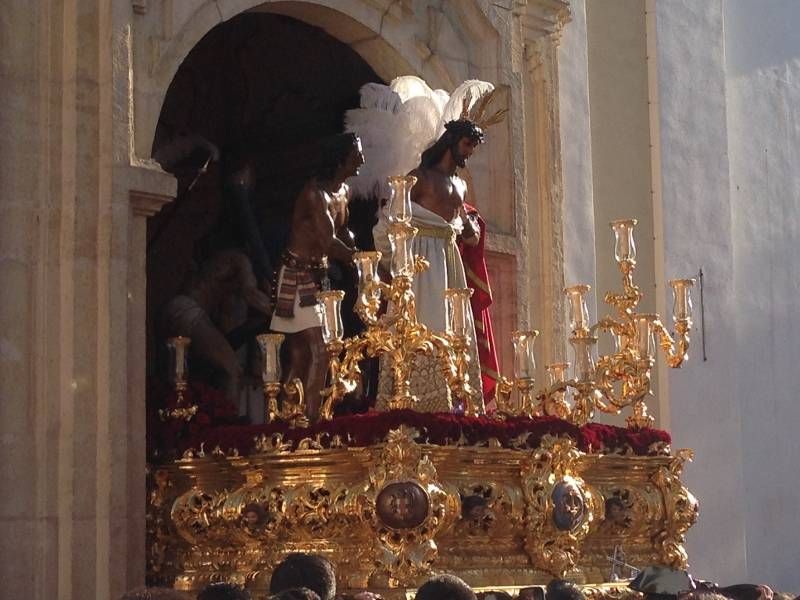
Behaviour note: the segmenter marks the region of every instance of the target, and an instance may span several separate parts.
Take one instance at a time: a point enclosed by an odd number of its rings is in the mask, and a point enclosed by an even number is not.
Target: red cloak
[[[468,286],[472,289],[471,306],[474,318],[484,397],[487,407],[494,398],[494,391],[499,378],[497,356],[489,308],[493,300],[485,258],[485,251],[486,229],[485,222],[475,207],[465,204],[466,209],[468,214],[476,218],[480,227],[480,238],[477,245],[472,246],[459,242],[459,248],[464,266]]]

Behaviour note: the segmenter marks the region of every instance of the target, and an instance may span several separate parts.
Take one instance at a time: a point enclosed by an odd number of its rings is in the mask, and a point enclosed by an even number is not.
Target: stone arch
[[[448,67],[422,43],[409,33],[403,19],[411,14],[405,3],[388,3],[388,8],[379,9],[380,3],[357,0],[230,0],[223,4],[211,0],[203,3],[185,16],[180,24],[165,23],[162,16],[146,15],[161,32],[160,40],[134,32],[134,45],[140,49],[134,53],[135,72],[146,76],[137,78],[135,91],[135,124],[134,155],[143,158],[149,157],[161,108],[168,89],[180,65],[195,45],[215,26],[243,12],[269,12],[292,17],[318,27],[350,46],[386,81],[403,74],[419,75],[434,87],[452,88],[457,79]]]
[[[149,215],[172,200],[172,193],[160,194],[175,180],[149,161],[162,104],[177,69],[202,37],[217,25],[245,12],[262,11],[283,14],[320,28],[333,37],[350,45],[386,81],[402,73],[421,76],[433,86],[451,89],[465,78],[484,78],[509,88],[509,119],[492,132],[488,150],[474,160],[470,170],[480,209],[490,209],[487,246],[499,262],[491,268],[501,270],[509,288],[521,292],[513,307],[504,311],[504,339],[517,324],[541,323],[541,317],[534,314],[534,306],[553,318],[553,327],[544,327],[542,340],[548,354],[560,355],[559,342],[549,342],[564,325],[558,302],[562,280],[560,207],[562,190],[558,130],[556,49],[560,30],[569,17],[569,0],[531,0],[519,10],[472,0],[453,2],[390,0],[185,0],[179,3],[166,0],[133,0],[134,15],[120,42],[119,52],[128,55],[116,64],[118,78],[131,95],[119,101],[132,110],[127,121],[129,136],[120,136],[119,158],[126,152],[131,164],[130,178],[146,180],[155,193],[142,200]],[[444,28],[437,31],[436,16],[444,18]],[[541,244],[532,243],[534,239],[550,240]]]

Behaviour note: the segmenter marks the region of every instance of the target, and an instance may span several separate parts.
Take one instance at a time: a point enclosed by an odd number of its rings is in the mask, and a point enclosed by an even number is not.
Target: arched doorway
[[[220,24],[208,32],[187,55],[171,82],[162,106],[151,155],[178,180],[177,199],[148,221],[147,250],[147,326],[148,392],[148,411],[152,416],[160,407],[165,387],[157,382],[164,379],[166,363],[160,322],[165,304],[185,290],[204,264],[223,250],[247,246],[241,217],[230,201],[225,181],[246,159],[255,165],[256,181],[255,192],[249,203],[268,254],[276,260],[287,239],[292,202],[305,180],[304,161],[314,160],[318,140],[342,131],[344,111],[358,106],[360,86],[382,80],[357,52],[322,29],[288,16],[263,12],[247,12]],[[194,375],[213,388],[217,382],[214,367],[194,360]],[[371,212],[351,208],[352,227],[369,231]],[[236,414],[246,417],[248,400],[244,399]],[[160,443],[151,441],[150,458]],[[242,360],[246,367],[248,348],[244,346]]]

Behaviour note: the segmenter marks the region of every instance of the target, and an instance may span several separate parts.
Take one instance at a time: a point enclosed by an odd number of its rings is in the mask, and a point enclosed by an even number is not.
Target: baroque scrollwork
[[[582,454],[570,439],[545,436],[540,447],[533,451],[521,468],[522,488],[527,502],[525,548],[533,565],[558,577],[562,577],[577,566],[581,544],[587,535],[595,513],[596,498],[580,475]]]
[[[627,562],[636,565],[666,562],[677,566],[684,559],[683,536],[696,517],[696,502],[679,480],[688,454],[683,452],[674,457],[583,454],[572,439],[545,436],[534,450],[522,442],[511,448],[493,444],[433,445],[411,427],[393,429],[379,445],[347,447],[314,438],[289,443],[278,436],[261,439],[260,451],[248,456],[220,456],[200,452],[154,471],[148,480],[148,565],[150,581],[195,590],[214,580],[238,581],[258,594],[266,593],[272,569],[289,551],[323,553],[336,563],[343,589],[384,589],[416,585],[433,571],[443,569],[484,586],[521,582],[544,583],[554,575],[600,582],[609,573],[608,557],[616,545],[623,546]]]
[[[683,484],[680,479],[685,464],[693,459],[694,454],[692,450],[683,449],[678,451],[673,459],[669,462],[668,466],[662,467],[653,475],[653,482],[661,492],[664,504],[664,512],[663,527],[656,535],[654,540],[659,549],[659,556],[662,563],[679,569],[686,568],[688,564],[688,556],[684,547],[685,539],[685,534],[696,521],[699,513],[699,505],[697,500]]]
[[[415,441],[417,433],[414,429],[403,426],[389,433],[385,447],[381,449],[369,477],[375,508],[372,514],[371,525],[376,536],[375,561],[386,576],[390,587],[413,584],[417,579],[428,574],[438,552],[434,538],[438,532],[450,525],[459,513],[459,501],[457,495],[446,490],[438,480],[437,470],[430,458]]]

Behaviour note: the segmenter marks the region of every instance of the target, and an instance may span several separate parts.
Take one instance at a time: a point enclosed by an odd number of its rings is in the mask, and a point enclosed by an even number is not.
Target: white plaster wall
[[[663,218],[655,224],[656,244],[663,245],[663,275],[656,282],[661,294],[659,312],[672,313],[664,278],[694,276],[702,266],[705,276],[705,338],[708,360],[702,361],[699,309],[696,313],[696,328],[690,363],[678,371],[670,370],[668,377],[671,406],[671,429],[675,447],[691,447],[697,451],[696,463],[687,467],[684,480],[701,502],[699,523],[688,532],[688,549],[693,572],[698,576],[731,583],[745,580],[746,570],[744,518],[746,507],[742,474],[742,421],[736,397],[744,366],[738,363],[737,337],[736,322],[742,316],[735,298],[734,275],[734,255],[727,146],[726,90],[722,0],[660,0],[653,2],[656,20],[657,76],[659,108],[657,153],[660,163]]]
[[[602,299],[604,291],[621,289],[621,276],[614,255],[614,237],[608,223],[615,219],[634,218],[638,220],[635,232],[637,252],[637,268],[636,281],[645,295],[639,307],[641,312],[655,312],[654,283],[653,226],[650,169],[647,66],[644,57],[646,53],[645,6],[641,0],[607,0],[602,3],[588,3],[587,8],[589,67],[589,90],[592,138],[591,144],[596,232],[596,261],[598,298]],[[610,339],[602,339],[600,349],[611,351]],[[603,312],[607,311],[607,306],[602,304]]]
[[[727,0],[724,10],[732,224],[733,228],[735,323],[738,345],[736,384],[742,420],[742,460],[745,498],[748,578],[794,593],[800,592],[800,490],[795,477],[800,469],[800,438],[796,432],[800,411],[796,390],[796,358],[800,353],[800,282],[800,174],[800,39],[795,31],[800,19],[800,3],[793,0],[770,0],[756,4],[748,0]]]
[[[559,50],[559,93],[564,189],[564,216],[565,281],[569,285],[580,282],[595,283],[595,231],[593,199],[591,141],[587,47],[587,30],[585,4],[584,0],[575,0],[571,3],[572,21],[565,27]]]

